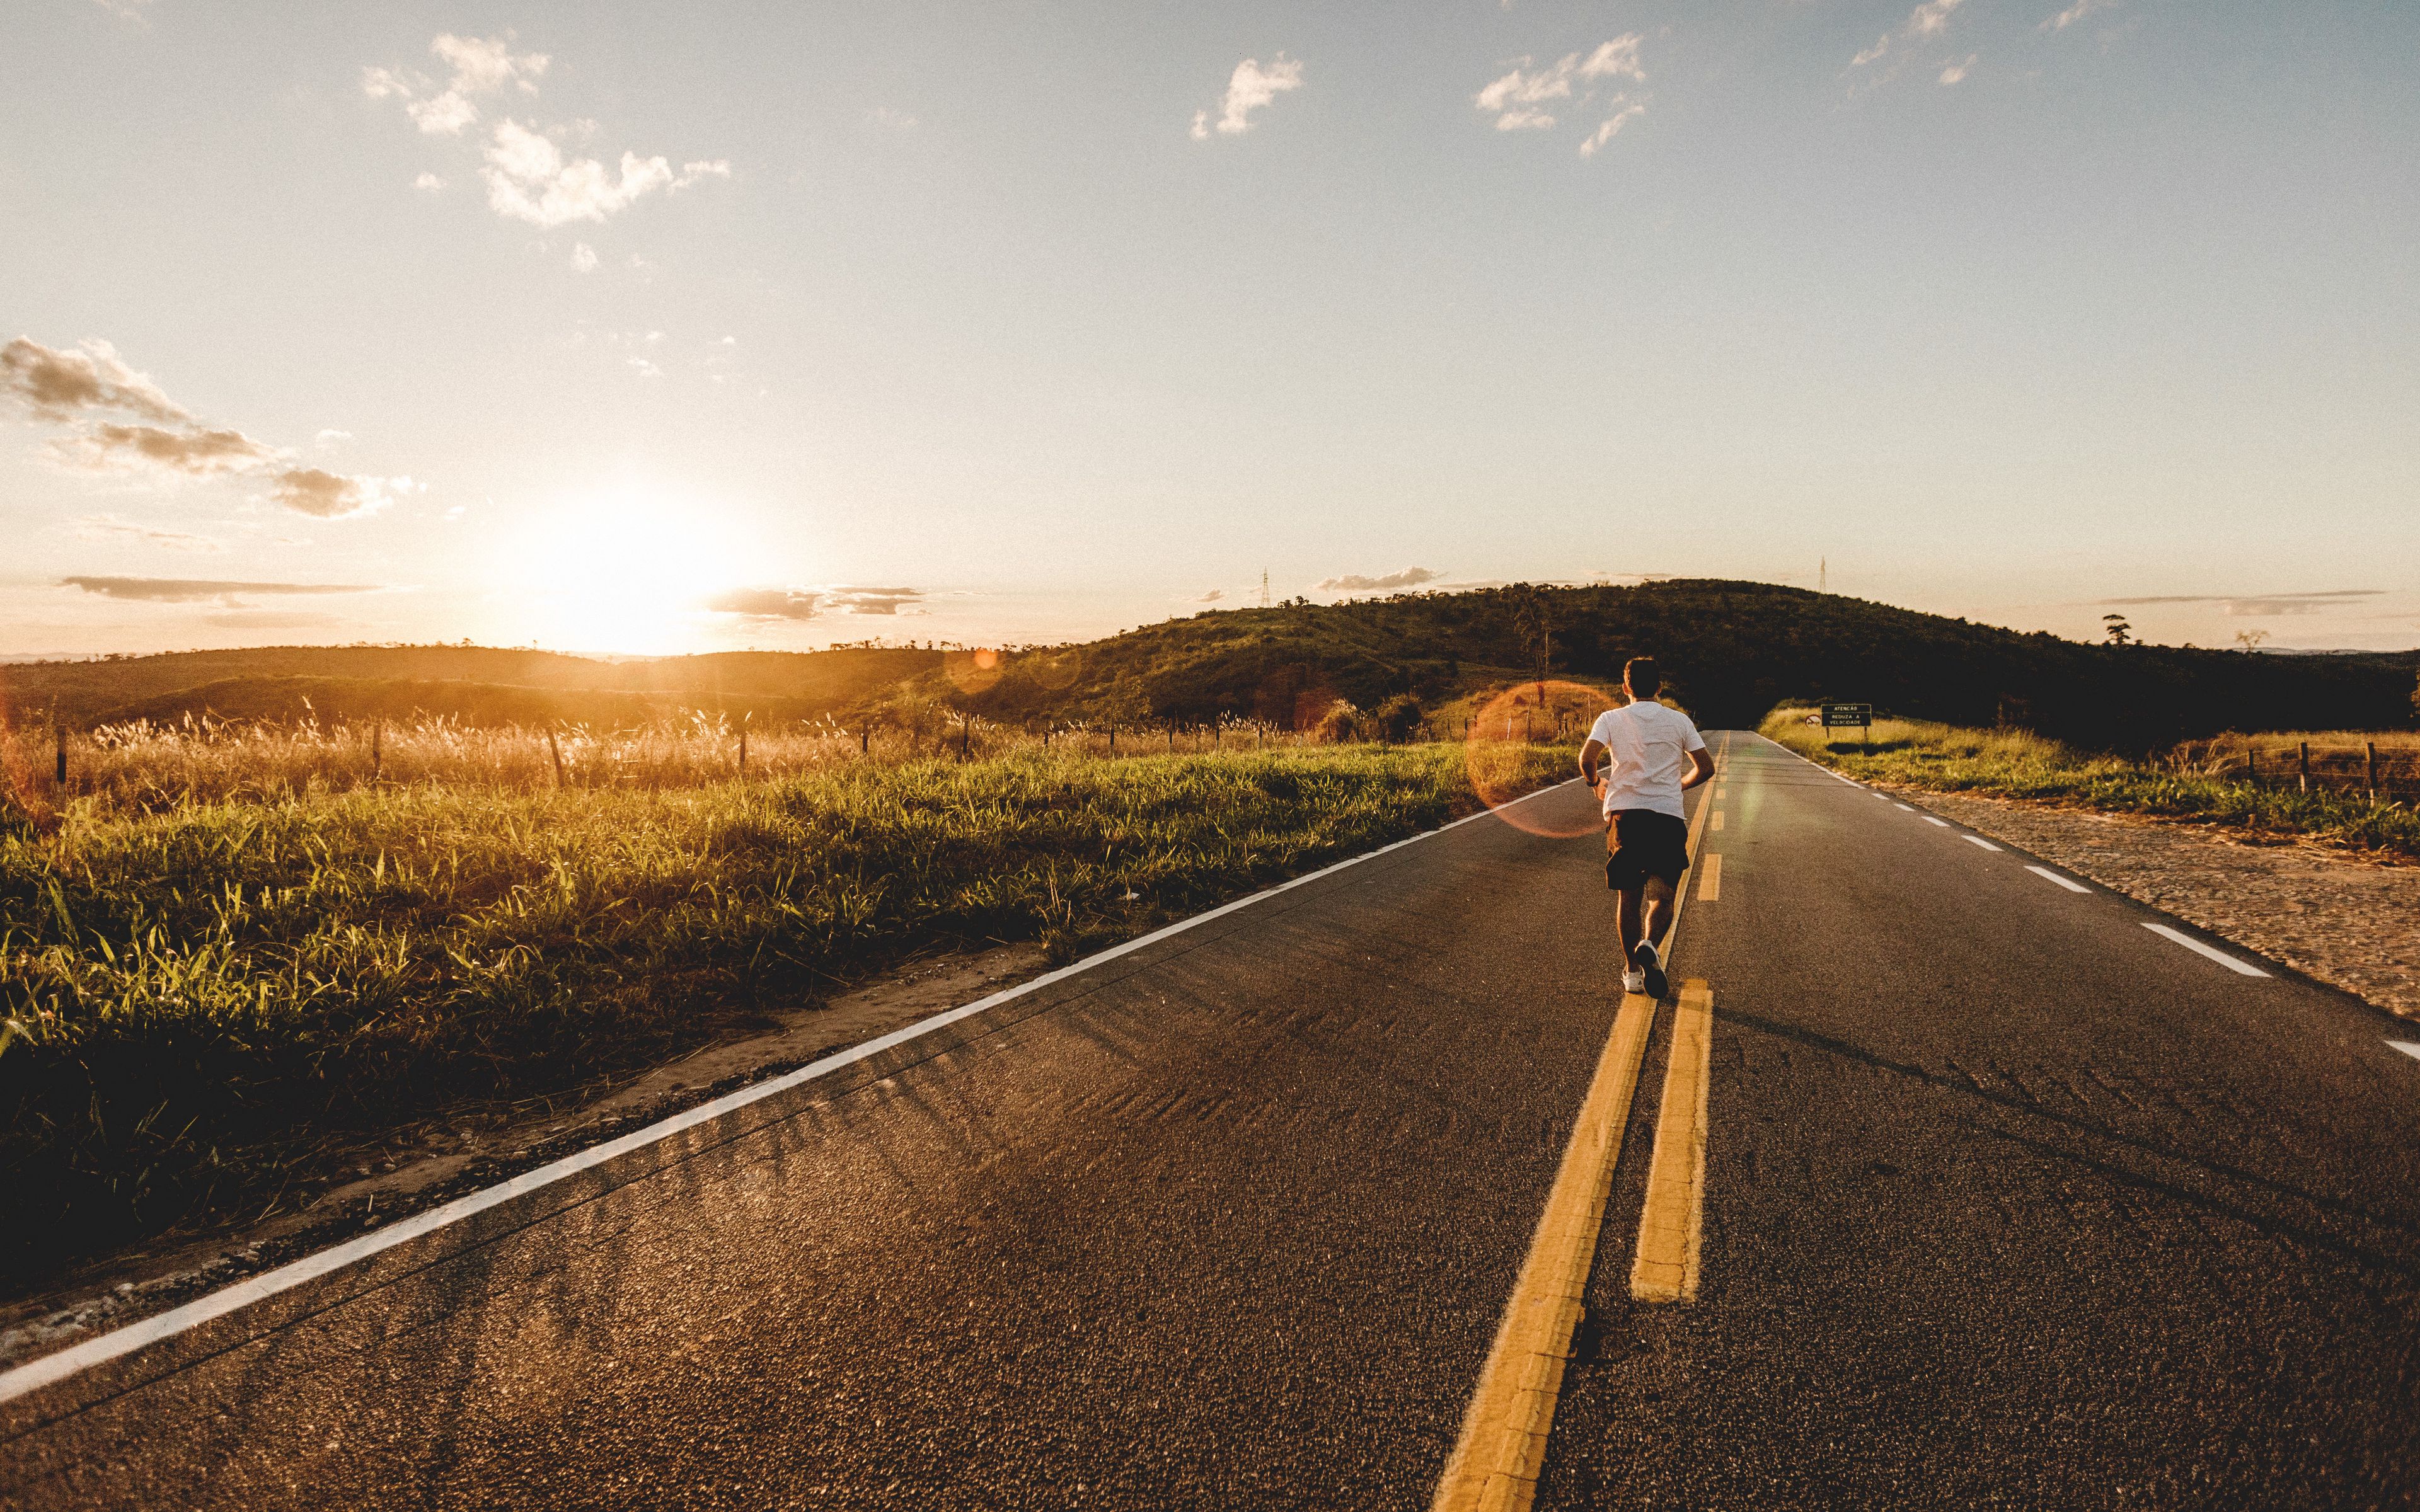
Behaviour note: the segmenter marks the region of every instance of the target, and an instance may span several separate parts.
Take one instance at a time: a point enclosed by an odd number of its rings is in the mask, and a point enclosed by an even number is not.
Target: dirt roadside
[[[2181,918],[2403,1017],[2420,1018],[2420,866],[2380,861],[2339,847],[2222,828],[2014,800],[1890,787],[1905,798],[1987,835],[2006,840],[2120,893]]]

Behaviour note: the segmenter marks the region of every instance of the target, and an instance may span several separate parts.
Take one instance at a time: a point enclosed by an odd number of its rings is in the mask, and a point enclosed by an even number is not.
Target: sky
[[[1053,642],[1273,597],[1711,575],[1794,584],[2088,640],[2112,613],[2166,643],[2404,649],[2420,635],[2420,6],[2204,0],[1775,0],[1675,3],[629,5],[12,0],[0,90],[0,656],[306,642],[464,640],[635,655],[865,641]]]

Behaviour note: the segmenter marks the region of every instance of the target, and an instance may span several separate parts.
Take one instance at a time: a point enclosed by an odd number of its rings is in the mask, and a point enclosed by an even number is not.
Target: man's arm
[[[1591,736],[1584,745],[1580,757],[1580,773],[1592,791],[1599,786],[1599,768],[1608,755],[1607,748]]]
[[[1689,753],[1693,764],[1693,770],[1682,779],[1681,786],[1684,791],[1711,779],[1714,773],[1714,764],[1707,749],[1702,746]]]

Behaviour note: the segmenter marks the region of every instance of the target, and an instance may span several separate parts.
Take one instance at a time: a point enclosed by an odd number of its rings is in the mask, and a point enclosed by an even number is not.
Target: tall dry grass
[[[1251,732],[1202,732],[1203,752],[1107,757],[1107,733],[1017,741],[973,759],[866,760],[834,733],[801,732],[769,748],[745,782],[721,729],[578,749],[580,779],[557,788],[542,742],[428,724],[381,751],[391,779],[371,782],[359,731],[136,733],[93,748],[92,779],[46,825],[0,826],[0,1165],[12,1221],[0,1227],[0,1274],[24,1280],[85,1253],[209,1214],[262,1210],[350,1143],[445,1110],[587,1087],[726,1032],[769,1005],[797,1005],[911,952],[954,944],[1038,939],[1059,960],[1282,878],[1569,774],[1570,748],[1512,744],[1239,748]]]
[[[1914,720],[1879,720],[1863,740],[1846,740],[1807,722],[1814,710],[1783,706],[1768,717],[1760,733],[1801,753],[1854,776],[1947,792],[1975,792],[2231,825],[2284,835],[2308,835],[2359,849],[2420,859],[2420,815],[2410,799],[2420,795],[2420,773],[2410,764],[2420,751],[2420,738],[2402,732],[2372,736],[2337,733],[2333,742],[2292,734],[2256,736],[2259,779],[2248,778],[2240,736],[2192,744],[2142,762],[2080,750],[2024,730],[1967,728]],[[2380,788],[2367,788],[2365,768],[2349,767],[2342,755],[2370,738],[2396,753],[2396,764],[2382,767]],[[2299,750],[2304,737],[2313,744],[2313,781],[2306,791],[2300,780]],[[2323,766],[2319,758],[2323,748],[2336,758]]]

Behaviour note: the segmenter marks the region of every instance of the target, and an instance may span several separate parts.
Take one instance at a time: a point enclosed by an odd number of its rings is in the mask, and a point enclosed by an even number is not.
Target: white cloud
[[[1212,589],[1198,597],[1195,602],[1205,604],[1215,604],[1224,599],[1226,595],[1224,589]]]
[[[655,190],[679,191],[706,177],[729,177],[731,168],[725,160],[688,162],[677,175],[661,155],[644,159],[627,150],[621,157],[618,177],[595,159],[566,159],[555,141],[509,118],[496,126],[480,172],[489,188],[489,206],[501,215],[550,227],[576,221],[600,222]]]
[[[2039,29],[2045,31],[2059,31],[2084,20],[2096,12],[2113,8],[2118,0],[2077,0],[2074,4],[2043,22]]]
[[[425,134],[458,134],[478,119],[478,111],[464,96],[450,90],[428,100],[409,101],[406,106],[407,113]]]
[[[1637,103],[1625,104],[1600,124],[1594,132],[1580,145],[1579,152],[1582,157],[1592,156],[1620,131],[1629,119],[1645,113],[1646,105]]]
[[[1360,592],[1401,590],[1416,587],[1437,580],[1441,574],[1434,570],[1416,566],[1379,576],[1343,575],[1324,579],[1313,585],[1316,591]]]
[[[1250,129],[1250,112],[1269,106],[1280,93],[1301,87],[1303,64],[1280,53],[1265,69],[1252,57],[1240,62],[1233,69],[1215,124],[1204,110],[1196,112],[1189,133],[1196,140],[1207,140],[1213,130],[1221,134],[1240,134]]]
[[[1964,0],[1925,0],[1912,10],[1907,21],[1897,30],[1886,33],[1870,48],[1856,54],[1850,65],[1852,69],[1861,68],[1895,54],[1903,54],[1913,45],[1939,36],[1947,30],[1950,17]]]
[[[904,131],[912,129],[920,124],[915,116],[883,105],[868,111],[864,118],[867,125],[882,129]]]
[[[353,440],[352,434],[339,429],[326,428],[317,433],[315,440],[316,444],[322,448],[327,448]]]
[[[585,273],[593,271],[598,264],[597,255],[592,247],[584,242],[578,242],[575,246],[571,258],[571,265],[576,271]]]
[[[413,181],[413,187],[417,190],[427,192],[441,192],[445,186],[445,180],[434,173],[424,171],[418,175]]]
[[[449,88],[465,93],[487,93],[516,83],[524,93],[536,93],[535,79],[545,73],[551,59],[544,54],[512,54],[509,49],[510,32],[504,37],[480,39],[441,34],[431,42],[431,51],[455,69]]]
[[[425,75],[373,66],[363,70],[363,88],[371,99],[402,99],[407,112],[424,134],[457,135],[480,118],[472,97],[494,92],[513,83],[524,93],[535,93],[535,79],[544,74],[551,59],[544,54],[512,54],[509,34],[502,38],[466,39],[442,33],[431,42],[431,51],[453,69],[445,89],[434,94],[426,93],[434,86]]]
[[[1964,59],[1946,66],[1939,75],[1939,83],[1945,86],[1956,85],[1965,79],[1980,54],[1971,54]]]
[[[218,541],[193,533],[137,524],[105,514],[85,517],[76,522],[76,534],[85,539],[131,538],[169,549],[194,552],[217,552],[225,549]]]
[[[1643,84],[1646,78],[1639,54],[1643,39],[1637,34],[1626,34],[1603,43],[1585,57],[1574,52],[1546,67],[1534,68],[1527,57],[1506,73],[1492,81],[1473,97],[1476,109],[1495,116],[1495,128],[1499,131],[1544,130],[1556,126],[1558,101],[1592,102],[1601,81],[1622,79]],[[1626,94],[1617,90],[1610,100],[1615,112],[1582,146],[1582,155],[1590,155],[1620,131],[1625,120],[1644,110]]]
[[[627,365],[635,371],[638,376],[644,378],[654,378],[662,377],[662,369],[649,359],[634,356],[626,360]]]

